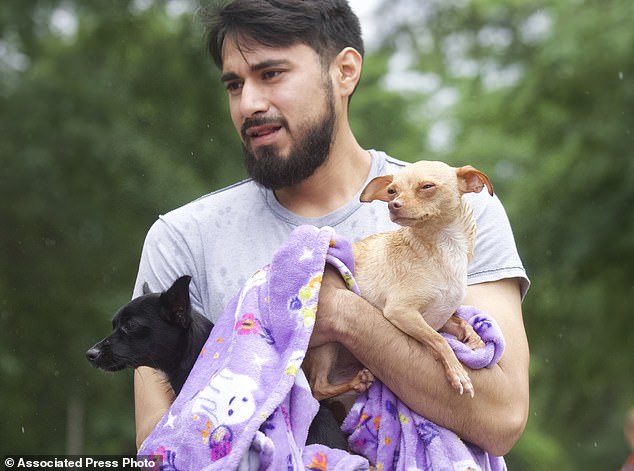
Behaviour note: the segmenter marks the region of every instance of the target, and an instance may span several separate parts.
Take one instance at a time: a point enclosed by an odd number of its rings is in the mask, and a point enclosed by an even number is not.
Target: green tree
[[[625,408],[634,402],[634,356],[630,353],[634,342],[629,313],[632,294],[633,225],[634,165],[631,155],[634,118],[634,5],[627,1],[479,1],[455,2],[427,1],[422,9],[419,3],[403,0],[387,3],[380,15],[391,29],[386,44],[409,53],[412,71],[437,78],[437,86],[421,96],[429,121],[438,123],[448,136],[443,146],[428,149],[440,158],[457,163],[473,163],[489,173],[508,210],[522,255],[534,285],[523,307],[532,353],[532,394],[530,420],[526,433],[508,459],[510,469],[580,469],[617,468],[626,452],[620,425]],[[454,99],[440,108],[430,106],[439,96],[450,94]]]
[[[157,215],[237,178],[241,175],[239,155],[230,125],[224,117],[224,94],[213,82],[220,81],[207,60],[189,16],[169,16],[161,3],[139,11],[122,2],[119,9],[97,2],[91,4],[10,2],[2,5],[10,14],[2,17],[5,44],[21,61],[4,56],[0,111],[2,169],[0,179],[2,231],[0,248],[1,352],[0,359],[4,404],[10,404],[2,424],[3,447],[14,453],[58,453],[73,445],[93,454],[134,450],[133,406],[130,374],[106,375],[90,368],[82,353],[109,330],[109,320],[116,307],[129,299],[144,234]],[[50,19],[63,5],[77,21],[76,33],[60,33],[50,26]]]

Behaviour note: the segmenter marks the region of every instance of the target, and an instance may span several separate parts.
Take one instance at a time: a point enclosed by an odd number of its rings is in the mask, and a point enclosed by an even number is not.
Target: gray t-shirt
[[[193,307],[215,322],[226,306],[253,272],[270,262],[275,251],[296,227],[306,224],[318,227],[331,226],[338,233],[355,241],[375,233],[398,229],[390,220],[388,211],[384,202],[360,203],[358,194],[344,206],[320,218],[307,218],[298,216],[281,205],[270,190],[264,189],[249,179],[214,192],[159,217],[148,232],[144,245],[133,297],[141,295],[143,282],[147,282],[152,291],[164,291],[180,276],[191,275],[190,293]],[[468,284],[494,281],[506,278],[520,278],[522,297],[528,288],[529,282],[518,254],[508,218],[498,198],[483,191],[477,194],[465,194],[473,208],[477,223],[477,238],[474,256],[468,271]],[[372,150],[372,165],[368,181],[376,176],[394,173],[407,164],[389,157],[385,153]]]

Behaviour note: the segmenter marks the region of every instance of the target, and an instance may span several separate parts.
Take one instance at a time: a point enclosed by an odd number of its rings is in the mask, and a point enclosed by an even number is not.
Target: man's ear
[[[334,73],[333,80],[336,81],[340,94],[347,97],[351,96],[355,89],[360,79],[363,59],[360,53],[355,49],[351,47],[346,47],[337,55],[333,61]]]
[[[490,195],[493,196],[494,192],[492,185],[486,175],[482,172],[469,165],[455,169],[458,178],[460,191],[463,193],[473,192],[478,193],[486,186]]]
[[[177,325],[185,329],[188,328],[191,322],[190,309],[190,304],[189,287],[191,276],[182,276],[175,281],[171,287],[160,295],[160,299],[162,307],[161,315],[166,321]]]
[[[376,177],[369,182],[361,193],[360,200],[362,202],[370,202],[377,200],[388,202],[391,200],[387,192],[388,186],[393,182],[393,175],[382,176]]]

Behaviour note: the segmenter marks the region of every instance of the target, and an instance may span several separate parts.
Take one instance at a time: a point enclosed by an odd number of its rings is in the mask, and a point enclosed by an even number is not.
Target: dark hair
[[[304,44],[315,50],[324,66],[330,64],[333,58],[346,47],[354,47],[363,57],[364,49],[359,20],[350,7],[347,0],[234,0],[206,11],[202,16],[207,35],[207,50],[217,66],[222,70],[222,49],[225,39],[229,36],[235,37],[242,47],[249,44],[259,44],[271,47],[287,47],[296,44]]]

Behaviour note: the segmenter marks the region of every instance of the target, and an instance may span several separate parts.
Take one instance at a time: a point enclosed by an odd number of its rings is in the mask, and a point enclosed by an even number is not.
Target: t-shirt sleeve
[[[484,190],[479,193],[466,195],[473,209],[476,220],[477,228],[476,244],[473,258],[468,269],[468,285],[501,280],[507,278],[519,278],[522,300],[531,284],[520,258],[508,217],[502,204],[496,195],[492,197]]]
[[[193,309],[203,313],[202,305],[196,284],[197,277],[195,264],[192,255],[192,251],[181,235],[164,217],[160,217],[151,227],[146,236],[143,247],[137,276],[133,293],[133,299],[143,294],[143,286],[146,282],[151,292],[162,292],[169,288],[175,280],[184,275],[193,276],[190,285],[190,298]]]

